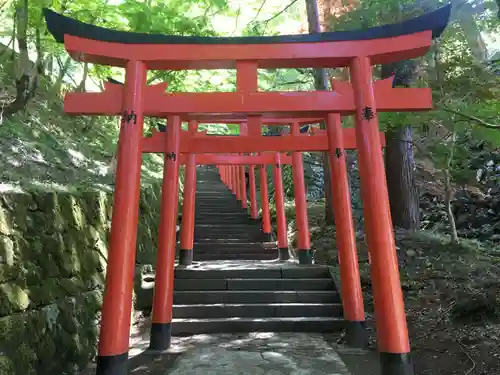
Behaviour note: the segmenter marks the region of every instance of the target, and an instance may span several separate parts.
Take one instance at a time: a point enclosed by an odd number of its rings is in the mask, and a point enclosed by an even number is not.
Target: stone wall
[[[107,236],[110,225],[112,206],[112,194],[93,192],[76,195],[60,193],[7,194],[0,197],[0,375],[57,374],[70,374],[85,366],[95,356],[107,254]],[[159,212],[160,185],[145,188],[141,193],[137,263],[151,263],[156,243]]]

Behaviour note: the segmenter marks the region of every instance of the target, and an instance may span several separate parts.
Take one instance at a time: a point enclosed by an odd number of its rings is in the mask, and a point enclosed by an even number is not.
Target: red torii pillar
[[[372,287],[375,307],[378,347],[380,353],[382,369],[385,373],[396,374],[413,374],[413,367],[410,356],[410,348],[398,263],[388,197],[388,192],[382,152],[380,143],[377,110],[373,93],[372,70],[370,58],[366,57],[355,57],[350,64],[350,72],[354,93],[354,97],[356,108],[355,129],[357,142],[359,166],[366,234],[371,260]]]
[[[331,189],[336,229],[336,241],[338,252],[341,283],[341,292],[344,316],[347,325],[346,330],[346,343],[351,346],[364,348],[369,343],[365,327],[364,305],[360,279],[355,233],[353,223],[351,196],[348,179],[343,135],[340,114],[329,114],[326,121],[329,147],[329,161],[332,180]]]
[[[235,191],[236,199],[241,202],[242,198],[241,181],[241,176],[240,167],[238,166],[234,166],[235,185],[234,187]]]
[[[150,350],[165,350],[170,347],[172,323],[172,311],[174,287],[174,268],[176,248],[176,229],[177,219],[180,154],[179,150],[180,146],[181,121],[179,116],[169,116],[165,139],[166,145],[164,156],[164,173],[163,177],[161,209],[157,260],[155,270],[155,279],[150,340]]]
[[[194,228],[195,222],[195,206],[196,184],[196,156],[193,152],[186,155],[184,183],[184,191],[182,213],[182,219],[179,254],[179,265],[188,265],[192,263],[193,259]],[[190,121],[188,130],[191,135],[197,132],[197,125],[196,121]]]
[[[240,184],[239,186],[240,190],[241,202],[242,208],[246,209],[248,207],[247,196],[246,181],[246,177],[245,173],[246,171],[246,167],[247,166],[243,165],[238,167],[240,179]],[[240,126],[240,135],[244,136],[249,134],[248,133],[247,123],[242,123]],[[244,155],[243,153],[239,155]]]
[[[255,170],[255,166],[253,165],[249,165],[249,184],[250,206],[250,215],[252,219],[257,220],[258,220],[258,209],[257,202],[256,187]]]
[[[306,196],[303,164],[302,153],[298,152],[292,152],[292,169],[295,200],[296,216],[296,222],[298,234],[297,249],[296,249],[298,258],[300,264],[312,264],[312,259],[308,221],[307,202]],[[300,136],[300,128],[298,123],[293,123],[291,126],[291,132],[292,136]],[[342,132],[340,136],[342,137]]]
[[[266,165],[262,165],[259,167],[260,189],[260,197],[262,208],[262,230],[265,235],[270,239],[272,238],[272,234],[269,204],[269,198],[268,183],[267,178]],[[288,257],[288,248],[286,254]]]
[[[280,155],[277,151],[275,154],[275,165],[273,166],[275,195],[277,230],[278,243],[279,259],[283,261],[289,259],[289,255],[287,231],[287,224],[285,211],[283,181],[282,182],[281,160]]]
[[[144,118],[144,92],[146,85],[146,67],[144,63],[139,61],[131,61],[126,64],[126,74],[122,107],[123,113],[119,136],[115,187],[109,252],[108,257],[97,362],[97,374],[125,374],[127,370],[127,363],[129,347],[130,319],[131,315],[136,249],[138,216],[140,192],[140,180],[142,153],[141,146]],[[136,117],[128,116],[132,112]]]

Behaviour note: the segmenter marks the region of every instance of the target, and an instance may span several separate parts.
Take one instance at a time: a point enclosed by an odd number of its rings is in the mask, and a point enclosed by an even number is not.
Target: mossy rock
[[[37,210],[37,211],[48,212],[46,213],[59,209],[58,196],[57,192],[41,192],[39,193],[34,193],[32,197]]]
[[[81,272],[82,270],[81,260],[78,253],[74,251],[64,253],[64,258],[62,259],[61,272],[61,276],[66,277],[70,277],[77,274]]]
[[[60,272],[60,265],[59,267],[60,259],[60,255],[52,250],[50,246],[54,243],[52,238],[42,237],[44,238],[38,238],[33,240],[32,244],[32,251],[29,259],[39,266],[44,270],[44,274],[48,277],[55,277],[59,276]],[[48,243],[48,245],[44,244]]]
[[[8,281],[12,281],[15,280],[18,275],[18,273],[20,269],[13,266],[8,265],[4,264],[0,264],[0,283],[4,283]]]
[[[84,211],[84,205],[81,199],[69,194],[62,194],[58,197],[62,215],[67,223],[67,228],[72,228],[78,230],[84,230],[86,223]]]
[[[75,296],[87,290],[87,287],[84,281],[78,276],[73,276],[75,277],[59,279],[58,282],[60,286],[65,293],[65,295],[74,296]]]
[[[88,223],[94,226],[107,226],[108,222],[107,216],[108,194],[101,192],[82,192],[82,198],[85,205],[85,212]]]
[[[101,288],[104,286],[105,282],[105,278],[103,273],[101,272],[95,272],[89,275],[86,275],[82,278],[85,284],[85,289],[88,290],[93,290],[97,288]]]
[[[44,212],[39,211],[31,213],[29,221],[30,226],[28,227],[28,231],[33,231],[39,234],[50,234],[56,232],[62,232],[64,229],[64,223],[62,218],[56,219],[50,215]]]
[[[46,278],[46,273],[44,269],[37,264],[27,261],[23,261],[22,276],[23,280],[25,281],[27,285],[37,285],[44,282]]]
[[[80,302],[85,308],[85,312],[94,315],[100,312],[103,302],[103,291],[98,289],[83,294],[76,300]]]
[[[15,369],[15,374],[19,374],[27,375],[36,374],[36,370],[35,370],[34,366],[38,359],[38,358],[33,348],[32,348],[26,343],[21,343],[16,350],[15,357],[13,357],[13,361]]]
[[[10,235],[13,231],[12,224],[12,216],[11,212],[10,212],[0,205],[0,234],[6,235]]]
[[[24,341],[25,337],[26,327],[26,314],[14,314],[0,318],[0,349],[4,351],[9,352],[14,349]]]
[[[5,316],[10,314],[14,312],[19,312],[23,311],[27,309],[30,303],[29,295],[27,291],[18,285],[13,283],[8,282],[0,285],[0,316]]]
[[[12,363],[11,359],[4,355],[0,355],[0,375],[10,375],[14,374],[15,369],[14,366],[13,361]]]
[[[55,359],[59,350],[55,341],[56,337],[53,336],[49,331],[44,334],[39,336],[37,340],[33,344],[33,348],[39,359],[36,364],[37,373],[50,374],[50,373],[55,374],[57,369],[61,365],[59,361],[54,361],[54,357]]]
[[[78,329],[79,323],[75,316],[76,304],[76,298],[66,298],[59,301],[58,304],[59,310],[59,314],[57,320],[57,324],[63,332],[64,332],[65,336],[72,335],[76,333]]]
[[[9,237],[0,235],[0,263],[6,264],[12,266],[14,262],[15,249],[15,245],[14,241],[10,238]]]
[[[29,295],[31,300],[35,306],[43,306],[54,303],[58,300],[65,297],[65,290],[60,284],[58,279],[54,278],[50,278],[45,280],[42,284],[36,285],[32,285],[29,290]]]

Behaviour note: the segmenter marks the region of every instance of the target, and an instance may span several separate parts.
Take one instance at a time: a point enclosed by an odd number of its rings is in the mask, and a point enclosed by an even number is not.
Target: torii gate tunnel
[[[169,188],[162,191],[162,207],[153,304],[150,350],[163,350],[169,348],[171,332],[179,167],[182,152],[192,165],[194,154],[233,154],[273,152],[275,165],[280,165],[281,151],[299,155],[304,151],[328,151],[334,180],[332,185],[342,286],[341,291],[348,336],[363,336],[364,316],[344,152],[345,144],[339,117],[352,115],[356,118],[354,131],[358,156],[366,234],[371,260],[371,274],[381,368],[384,375],[413,375],[409,341],[397,260],[378,125],[378,113],[382,111],[419,111],[432,109],[431,89],[425,88],[393,88],[392,80],[372,81],[372,66],[420,57],[428,51],[433,39],[441,34],[448,21],[451,6],[447,6],[402,23],[355,31],[268,37],[190,37],[120,32],[82,23],[45,9],[45,18],[50,32],[75,60],[125,68],[125,85],[108,83],[101,93],[69,93],[65,99],[65,112],[74,115],[119,115],[121,121],[112,222],[97,364],[97,375],[124,375],[127,369],[140,184],[141,156],[145,143],[143,137],[144,116],[167,118],[166,134],[160,142],[165,156],[164,182]],[[350,82],[333,82],[332,91],[292,92],[262,92],[258,90],[257,70],[280,68],[332,68],[349,67]],[[196,93],[166,92],[167,84],[146,85],[147,70],[182,70],[186,69],[237,69],[237,92],[212,92]],[[261,133],[262,119],[307,118],[320,118],[326,120],[326,134],[306,137],[300,136],[297,125],[293,124],[290,136],[264,137]],[[239,137],[181,135],[181,121],[205,121],[246,121],[246,135]],[[310,262],[306,223],[298,224],[302,229],[302,263]],[[223,178],[227,181],[239,181],[222,167]],[[297,211],[305,212],[305,199],[296,201]],[[281,173],[275,173],[275,183],[281,191]]]

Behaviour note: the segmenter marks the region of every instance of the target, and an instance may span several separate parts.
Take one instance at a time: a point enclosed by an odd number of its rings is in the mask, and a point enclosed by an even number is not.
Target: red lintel
[[[287,43],[265,44],[201,44],[197,45],[187,44],[127,44],[107,42],[66,35],[64,39],[66,49],[75,60],[104,65],[124,67],[128,61],[140,58],[150,70],[220,69],[233,69],[237,60],[256,61],[260,69],[289,68],[309,68],[318,67],[331,68],[347,66],[352,59],[359,56],[369,56],[373,65],[411,59],[424,55],[432,44],[432,31],[424,31],[418,33],[393,37],[367,40],[353,40],[313,43]]]
[[[180,149],[181,153],[210,154],[219,154],[238,153],[261,152],[272,151],[283,152],[328,151],[328,140],[325,132],[318,131],[316,135],[310,136],[303,134],[299,136],[217,136],[199,135],[191,136],[186,132],[182,132]],[[154,132],[152,137],[144,138],[142,144],[142,150],[146,153],[163,153],[165,150],[165,139],[166,133],[160,132]],[[343,131],[345,149],[356,149],[356,140],[354,128],[345,128]],[[383,132],[380,132],[380,138],[382,146],[385,146],[385,137]]]
[[[223,92],[197,93],[165,93],[166,84],[148,86],[145,91],[144,106],[144,112],[145,116],[164,117],[171,115],[179,115],[184,119],[196,120],[199,115],[204,116],[212,113],[215,117],[222,114],[225,119],[240,119],[249,115],[262,115],[267,118],[286,117],[323,117],[328,113],[339,113],[343,115],[352,114],[356,111],[351,83],[336,81],[334,87],[337,91],[287,92],[257,92],[253,93]],[[432,109],[432,93],[430,88],[392,88],[392,78],[382,80],[375,81],[374,88],[377,110],[381,112],[390,111],[415,111]],[[95,93],[70,93],[66,95],[64,107],[66,113],[77,115],[119,115],[122,110],[122,100],[123,86],[116,84],[105,84],[105,92]]]
[[[220,155],[206,154],[196,155],[196,164],[199,165],[266,165],[275,164],[275,153],[264,153],[261,155]],[[292,164],[292,157],[285,154],[281,154],[281,164]],[[181,154],[180,160],[181,164],[185,164],[186,160],[186,154]]]
[[[298,123],[302,125],[315,124],[320,122],[325,119],[322,117],[303,118],[299,117],[295,118],[288,118],[260,118],[260,124],[264,126],[277,126],[290,125],[293,123]],[[221,115],[206,115],[202,116],[197,116],[196,121],[200,124],[228,124],[237,125],[248,122],[248,118],[233,118],[235,119],[221,117]],[[187,118],[191,117],[188,114]]]

